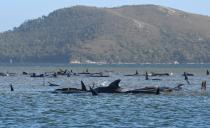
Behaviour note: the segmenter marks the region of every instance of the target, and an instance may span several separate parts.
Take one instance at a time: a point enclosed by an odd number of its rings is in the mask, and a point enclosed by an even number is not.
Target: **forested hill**
[[[12,30],[0,34],[0,62],[8,62],[11,58],[15,62],[68,62],[71,60],[79,60],[83,62],[87,60],[94,61],[104,61],[110,63],[148,63],[171,63],[175,61],[183,63],[206,63],[210,63],[210,17],[188,13],[179,10],[153,5],[140,5],[138,6],[126,6],[114,8],[102,8],[79,6],[57,10],[51,13],[47,16],[43,16],[37,19],[27,21]]]

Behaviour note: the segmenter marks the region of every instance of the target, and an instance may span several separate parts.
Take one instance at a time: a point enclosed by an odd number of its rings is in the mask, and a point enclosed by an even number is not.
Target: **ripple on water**
[[[89,127],[94,128],[103,127],[107,128],[114,127],[161,127],[159,128],[166,127],[210,127],[209,117],[210,105],[210,92],[208,88],[207,93],[200,93],[200,83],[203,79],[208,81],[209,77],[201,75],[190,77],[191,85],[186,85],[183,92],[157,95],[143,95],[121,94],[101,94],[98,96],[92,97],[90,93],[82,94],[54,94],[47,92],[58,88],[56,87],[52,87],[44,86],[43,83],[47,83],[48,81],[60,84],[64,87],[80,87],[80,81],[83,80],[86,85],[92,85],[94,82],[96,86],[100,86],[101,84],[106,85],[116,79],[122,79],[120,85],[124,88],[137,88],[145,86],[167,86],[174,87],[180,83],[184,83],[183,77],[179,74],[175,72],[173,77],[163,77],[161,81],[145,81],[143,77],[124,77],[122,73],[115,73],[109,78],[98,78],[76,77],[60,77],[55,79],[49,78],[44,79],[40,78],[35,79],[33,78],[23,76],[11,77],[0,77],[0,127],[15,127],[26,128],[30,127],[34,128],[41,127],[50,127],[54,128],[61,127]],[[10,93],[9,83],[13,84],[15,91]],[[140,69],[140,72],[145,72],[145,69]],[[39,69],[34,69],[31,71],[36,71]],[[185,69],[179,69],[180,72]],[[153,69],[159,71],[161,69]]]

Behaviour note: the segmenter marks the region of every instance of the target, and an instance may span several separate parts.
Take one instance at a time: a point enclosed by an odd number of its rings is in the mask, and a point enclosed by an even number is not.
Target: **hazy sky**
[[[33,19],[39,17],[43,15],[47,15],[51,12],[57,9],[66,7],[70,7],[76,5],[87,5],[101,7],[112,7],[124,5],[154,4],[159,5],[170,7],[183,10],[189,12],[210,16],[210,0],[0,0],[0,32],[8,30],[14,28],[12,27],[17,27],[22,23],[28,19]]]

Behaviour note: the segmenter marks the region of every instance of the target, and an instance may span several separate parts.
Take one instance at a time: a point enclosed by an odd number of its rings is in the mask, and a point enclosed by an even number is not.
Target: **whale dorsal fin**
[[[113,89],[117,89],[120,88],[119,84],[121,80],[119,79],[116,80],[111,83],[110,83],[108,87]]]
[[[81,87],[82,91],[87,91],[86,87],[83,81],[81,81]]]
[[[11,91],[14,91],[14,89],[11,83],[10,86]]]

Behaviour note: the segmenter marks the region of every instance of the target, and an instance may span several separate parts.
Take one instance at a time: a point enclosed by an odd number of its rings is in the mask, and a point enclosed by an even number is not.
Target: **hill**
[[[120,62],[125,63],[171,63],[175,61],[183,63],[210,63],[210,17],[184,12],[180,10],[153,5],[139,5],[137,6],[126,6],[114,8],[101,8],[81,6],[77,6],[69,8],[65,8],[54,11],[47,16],[43,16],[37,19],[27,21],[18,27],[6,32],[0,34],[0,62],[7,62],[11,59],[16,62],[68,62],[71,60],[79,60],[83,62],[87,60],[94,61],[102,61],[110,63],[116,63]]]

